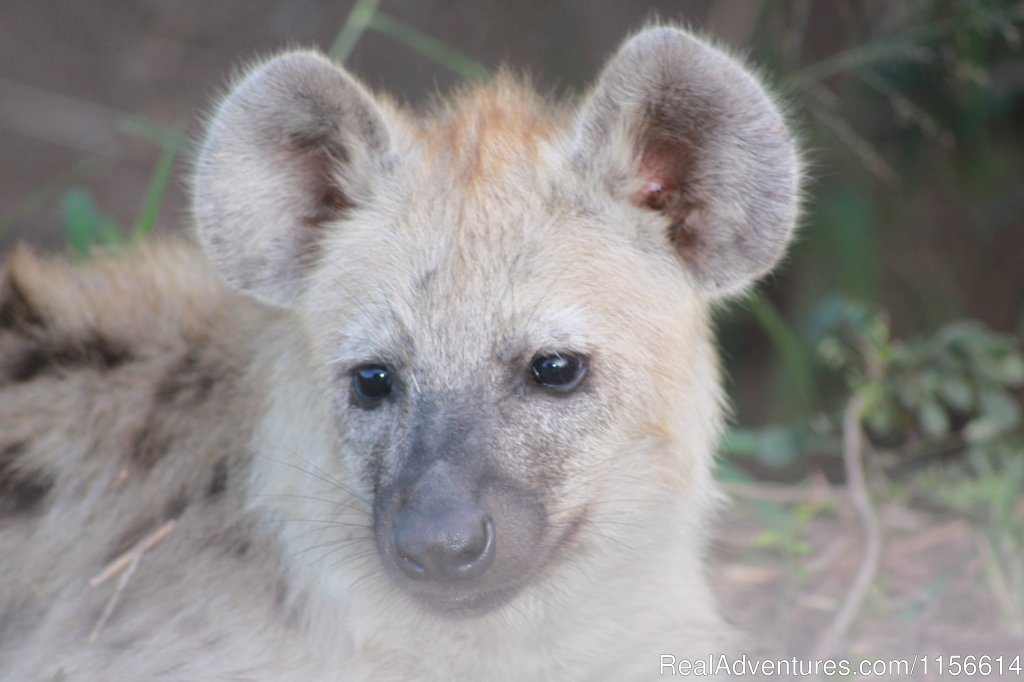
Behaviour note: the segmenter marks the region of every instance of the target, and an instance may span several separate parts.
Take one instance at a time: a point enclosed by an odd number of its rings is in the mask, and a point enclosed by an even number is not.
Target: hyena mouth
[[[525,582],[490,590],[468,591],[459,589],[451,590],[414,590],[410,593],[416,600],[438,614],[454,619],[478,617],[497,610],[512,600],[524,586]]]

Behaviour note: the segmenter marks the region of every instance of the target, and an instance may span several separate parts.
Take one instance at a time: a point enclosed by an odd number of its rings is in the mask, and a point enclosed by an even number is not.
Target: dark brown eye
[[[392,390],[392,373],[387,367],[380,365],[365,365],[355,369],[352,374],[353,390],[356,397],[364,407],[373,407],[390,394]]]
[[[560,392],[568,392],[574,390],[580,383],[586,374],[588,362],[586,356],[573,353],[549,353],[535,356],[531,364],[531,372],[535,381],[546,388]]]

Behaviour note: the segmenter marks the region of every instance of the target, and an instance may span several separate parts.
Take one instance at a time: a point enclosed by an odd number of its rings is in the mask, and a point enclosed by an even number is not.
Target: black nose
[[[495,550],[495,535],[493,523],[489,515],[477,506],[467,504],[460,506],[448,506],[426,509],[411,505],[400,511],[394,519],[392,538],[401,570],[409,577],[418,580],[445,581],[475,578],[486,572],[493,562]]]

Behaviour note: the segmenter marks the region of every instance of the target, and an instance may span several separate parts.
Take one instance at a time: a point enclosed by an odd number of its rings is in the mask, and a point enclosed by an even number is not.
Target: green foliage
[[[825,50],[809,35],[830,12],[823,4],[794,1],[765,4],[757,25],[754,52],[758,61],[767,62],[779,88],[794,104],[793,115],[811,152],[808,157],[813,184],[800,237],[780,276],[770,280],[767,296],[789,331],[782,338],[777,321],[755,305],[732,313],[722,326],[731,373],[737,377],[741,422],[796,422],[839,402],[846,385],[832,381],[827,364],[811,361],[816,322],[823,297],[854,298],[890,312],[901,335],[911,336],[955,320],[978,317],[990,320],[1024,319],[1019,294],[1024,278],[1005,274],[1014,268],[1007,254],[1020,252],[1024,147],[1020,125],[1024,88],[1007,74],[1020,68],[1024,4],[1005,0],[913,0],[880,5],[868,13],[863,5],[831,16],[842,28],[821,26],[835,35],[836,43]],[[943,403],[924,402],[918,418],[935,438],[945,431]],[[772,344],[774,359],[746,352],[751,334]],[[992,423],[972,426],[971,434],[1002,428]],[[994,284],[982,293],[976,283],[991,276]],[[805,361],[794,361],[793,347],[801,349]],[[1006,410],[997,403],[984,412]],[[757,382],[742,381],[753,374]]]
[[[788,558],[797,558],[810,552],[810,545],[803,539],[803,535],[809,525],[815,518],[831,509],[830,505],[823,502],[808,502],[789,507],[766,502],[756,504],[758,513],[768,524],[769,528],[758,536],[756,544],[759,549],[771,551]]]
[[[167,136],[162,139],[162,148],[149,182],[148,187],[131,235],[98,208],[92,195],[86,190],[78,188],[66,192],[60,201],[68,245],[74,254],[81,257],[87,256],[96,246],[111,247],[125,244],[129,237],[137,241],[149,235],[155,225],[159,210],[171,180],[171,173],[175,159],[182,144],[180,138]]]
[[[87,256],[95,245],[111,245],[119,243],[122,239],[121,233],[115,222],[98,210],[91,194],[81,189],[75,189],[65,194],[61,202],[68,244],[74,254],[81,256]]]
[[[963,453],[973,464],[963,475],[977,481],[1000,467],[981,467],[996,452],[1003,459],[1024,461],[1024,418],[1017,393],[1024,385],[1024,357],[1018,337],[994,331],[975,321],[955,321],[911,342],[894,339],[886,317],[871,307],[837,297],[827,297],[819,307],[809,334],[820,361],[819,379],[833,384],[836,377],[841,388],[833,394],[831,406],[819,405],[809,417],[759,427],[733,428],[724,440],[722,450],[727,456],[726,480],[744,480],[750,469],[776,471],[787,478],[804,474],[809,455],[837,458],[841,451],[841,411],[852,395],[861,394],[866,399],[861,421],[875,444],[897,460],[915,461],[944,453]],[[1002,508],[1019,502],[1024,485],[1006,483],[1017,479],[1003,474],[998,482],[1005,497],[992,495],[991,500],[1004,500]]]
[[[345,22],[328,51],[329,55],[339,62],[345,62],[364,34],[377,10],[380,0],[356,0]]]
[[[1021,559],[1024,549],[1024,438],[1015,436],[971,447],[966,459],[947,465],[931,467],[899,487],[902,496],[918,500],[923,504],[949,510],[952,514],[971,520],[983,533],[983,557],[987,581],[1006,617],[1019,631],[1024,632],[1024,564]]]
[[[135,224],[134,233],[136,238],[143,238],[149,234],[155,225],[156,219],[170,180],[172,167],[179,148],[172,142],[165,142],[150,180],[144,200]]]
[[[1024,384],[1024,361],[1018,340],[1011,335],[994,332],[976,321],[958,321],[942,327],[938,332],[910,343],[892,340],[888,323],[883,316],[858,304],[831,299],[823,307],[818,351],[828,366],[844,373],[850,391],[863,391],[868,397],[863,419],[873,437],[884,442],[919,440],[926,444],[940,444],[958,436],[971,445],[988,444],[1021,427],[1021,408],[1012,391]]]

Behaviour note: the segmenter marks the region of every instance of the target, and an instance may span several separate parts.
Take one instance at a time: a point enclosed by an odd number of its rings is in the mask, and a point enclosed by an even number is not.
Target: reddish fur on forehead
[[[451,102],[423,124],[420,131],[421,140],[429,156],[435,160],[447,159],[452,172],[463,184],[474,185],[488,178],[504,174],[512,163],[523,167],[535,162],[540,143],[552,138],[562,114],[538,95],[526,80],[503,70],[489,83],[470,86],[455,95]]]

